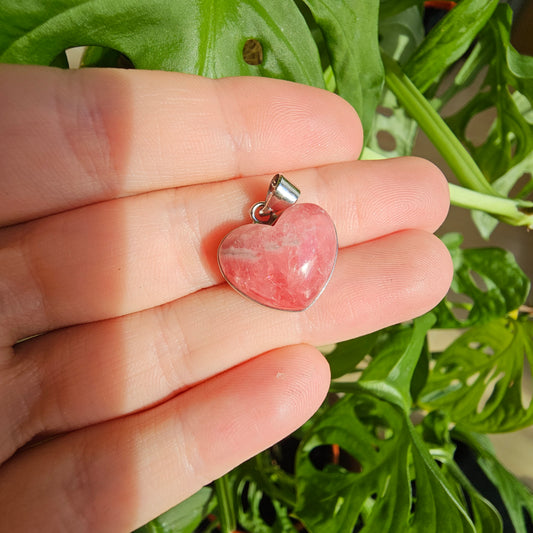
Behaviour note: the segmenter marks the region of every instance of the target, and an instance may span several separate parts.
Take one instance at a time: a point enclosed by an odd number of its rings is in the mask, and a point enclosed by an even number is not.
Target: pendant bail
[[[254,204],[250,211],[251,218],[254,222],[259,223],[272,225],[285,209],[296,203],[299,197],[300,193],[299,189],[297,188],[281,174],[276,174],[271,180],[265,201]]]

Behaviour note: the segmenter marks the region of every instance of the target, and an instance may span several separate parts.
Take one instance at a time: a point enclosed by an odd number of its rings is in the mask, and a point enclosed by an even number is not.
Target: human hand
[[[3,531],[127,531],[136,528],[297,428],[319,407],[329,387],[329,367],[314,345],[338,342],[417,316],[434,306],[448,290],[452,271],[449,255],[432,233],[448,213],[448,188],[440,172],[428,162],[413,158],[379,161],[356,161],[362,144],[361,124],[348,104],[328,92],[285,82],[258,78],[211,80],[172,73],[110,70],[62,71],[48,68],[4,66],[0,68],[0,140],[0,343],[0,503]],[[243,298],[224,283],[216,263],[216,246],[228,231],[248,221],[248,206],[263,199],[270,177],[280,170],[303,192],[299,201],[317,203],[329,212],[336,224],[340,249],[333,277],[318,301],[304,313],[289,313],[266,308]]]

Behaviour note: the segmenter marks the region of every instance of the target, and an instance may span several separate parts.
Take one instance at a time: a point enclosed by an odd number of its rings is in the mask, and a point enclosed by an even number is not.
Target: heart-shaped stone
[[[264,224],[248,224],[237,228],[229,233],[221,242],[218,251],[218,262],[223,276],[232,287],[245,296],[263,305],[282,310],[299,311],[307,309],[319,296],[328,282],[335,264],[338,247],[336,231],[334,224],[328,213],[316,204],[295,204],[286,209],[272,226]]]

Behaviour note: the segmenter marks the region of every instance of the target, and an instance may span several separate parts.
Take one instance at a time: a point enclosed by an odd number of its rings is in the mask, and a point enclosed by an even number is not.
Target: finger
[[[13,374],[19,377],[3,389],[7,398],[12,397],[11,387],[25,392],[18,405],[9,406],[12,423],[5,435],[15,435],[24,440],[8,443],[12,451],[39,432],[50,433],[62,432],[123,415],[161,401],[176,392],[241,363],[257,354],[286,345],[304,343],[320,345],[355,337],[422,314],[436,305],[445,294],[451,281],[452,267],[448,251],[436,237],[420,231],[406,231],[342,250],[333,277],[318,301],[307,312],[288,313],[266,308],[244,298],[225,285],[210,288],[165,306],[122,318],[58,331],[18,345],[13,360]]]
[[[8,531],[97,531],[102,532],[131,531],[185,498],[238,464],[278,441],[304,423],[323,401],[329,385],[329,370],[322,356],[311,346],[292,346],[264,355],[196,387],[154,409],[104,424],[87,428],[22,452],[5,464],[0,473],[0,506],[3,510],[2,523]],[[47,518],[43,530],[43,515]]]
[[[216,248],[227,231],[249,220],[247,210],[252,203],[265,195],[267,178],[248,178],[227,182],[160,192],[98,204],[4,230],[0,237],[1,255],[0,272],[5,282],[3,287],[5,306],[3,328],[9,344],[32,334],[78,323],[105,319],[160,305],[222,281],[216,260]],[[321,204],[335,220],[341,247],[409,228],[433,231],[444,221],[448,208],[448,189],[445,179],[437,168],[422,159],[407,158],[385,161],[352,162],[293,172],[290,177],[303,191],[302,200]]]
[[[117,197],[190,184],[320,165],[357,158],[362,144],[361,125],[354,110],[345,101],[329,92],[288,82],[263,78],[230,78],[215,80],[176,73],[102,69],[66,71],[56,69],[5,65],[0,68],[0,137],[3,141],[0,162],[0,225],[10,224]]]

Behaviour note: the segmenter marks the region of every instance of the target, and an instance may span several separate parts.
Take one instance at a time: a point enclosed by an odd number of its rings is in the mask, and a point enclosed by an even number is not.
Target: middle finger
[[[21,338],[66,326],[111,318],[158,306],[222,281],[216,262],[216,249],[223,236],[234,227],[245,222],[250,204],[264,198],[268,178],[245,178],[220,183],[160,191],[134,197],[109,201],[4,229],[0,235],[0,279],[4,279],[4,308],[8,310],[4,319],[2,335],[9,345]],[[409,228],[434,231],[444,219],[448,207],[446,184],[439,170],[422,160],[406,158],[386,161],[360,161],[292,172],[289,177],[302,191],[301,201],[318,203],[328,211],[336,223],[340,246],[347,246]]]

